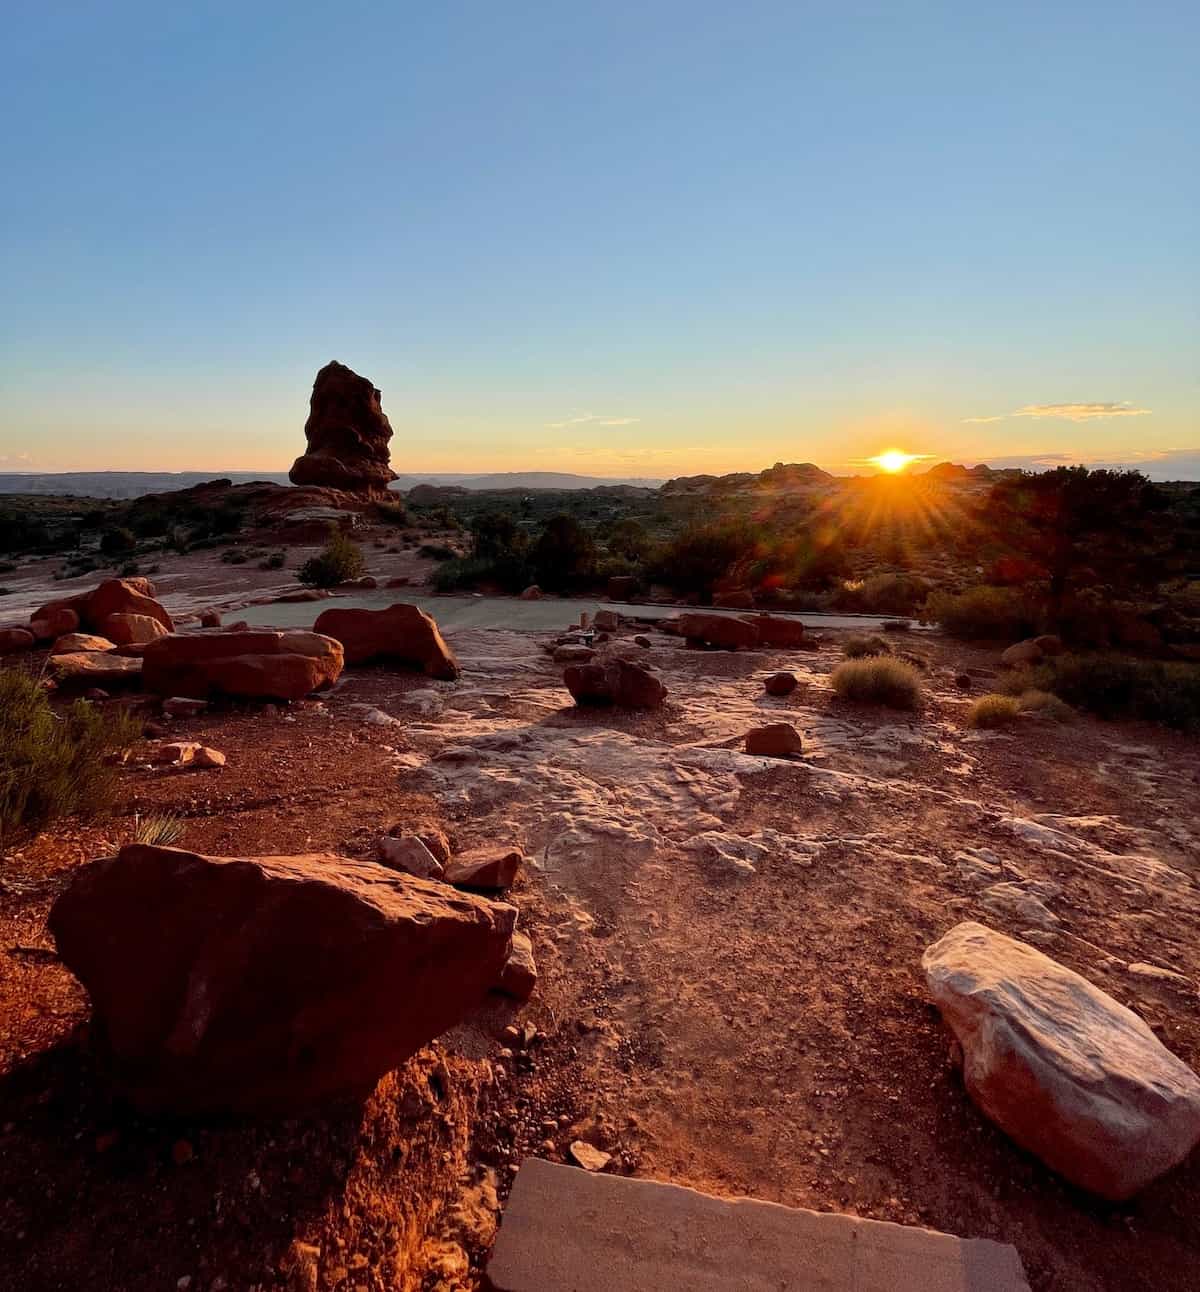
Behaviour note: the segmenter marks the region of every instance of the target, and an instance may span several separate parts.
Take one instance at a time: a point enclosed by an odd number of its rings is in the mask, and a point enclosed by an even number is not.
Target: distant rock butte
[[[381,394],[371,381],[334,360],[319,371],[314,383],[305,430],[308,450],[294,462],[288,477],[296,485],[334,488],[354,493],[383,493],[396,476],[390,467],[389,443],[394,432],[381,406]]]

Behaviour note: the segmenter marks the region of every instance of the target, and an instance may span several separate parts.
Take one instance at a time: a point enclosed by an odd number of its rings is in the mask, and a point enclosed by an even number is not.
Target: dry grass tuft
[[[873,655],[867,658],[851,660],[839,666],[832,675],[831,681],[835,691],[842,698],[860,703],[877,704],[893,708],[909,710],[916,708],[921,695],[920,677],[913,666],[888,655]]]

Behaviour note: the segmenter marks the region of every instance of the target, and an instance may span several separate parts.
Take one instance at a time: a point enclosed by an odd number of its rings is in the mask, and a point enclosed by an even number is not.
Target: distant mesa
[[[991,468],[984,464],[979,464],[972,468],[968,468],[960,464],[948,462],[943,462],[929,468],[924,474],[932,479],[953,480],[986,479],[991,477],[995,474]]]
[[[381,406],[381,393],[371,381],[335,360],[319,370],[314,383],[305,430],[308,450],[294,462],[288,477],[294,485],[330,488],[371,495],[384,493],[396,476],[390,467],[389,443],[394,433]]]

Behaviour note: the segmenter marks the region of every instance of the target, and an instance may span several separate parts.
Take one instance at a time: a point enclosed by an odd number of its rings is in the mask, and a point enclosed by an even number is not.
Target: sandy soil
[[[230,756],[221,772],[174,773],[132,765],[124,774],[121,816],[101,828],[58,833],[5,860],[0,927],[0,1149],[0,1263],[23,1272],[22,1287],[107,1287],[123,1263],[129,1287],[164,1287],[162,1275],[195,1277],[190,1287],[282,1285],[281,1250],[294,1235],[323,1243],[322,1286],[395,1287],[397,1234],[357,1244],[382,1176],[346,1194],[344,1159],[371,1163],[414,1130],[378,1132],[379,1109],[351,1122],[340,1161],[309,1205],[244,1206],[244,1155],[264,1154],[262,1129],[130,1128],[88,1085],[85,1052],[70,1039],[86,1015],[81,994],[46,952],[45,910],[75,864],[128,836],[133,814],[170,810],[186,817],[183,845],[216,853],[335,849],[366,856],[392,821],[435,813],[461,846],[491,840],[523,844],[532,862],[512,894],[533,937],[543,979],[521,1021],[538,1029],[525,1049],[501,1037],[514,1013],[498,1003],[439,1043],[464,1102],[447,1140],[458,1145],[480,1089],[471,1162],[452,1160],[446,1174],[476,1181],[466,1210],[445,1225],[441,1287],[471,1286],[473,1276],[447,1273],[461,1245],[477,1268],[491,1236],[490,1170],[502,1196],[520,1159],[534,1152],[560,1160],[578,1137],[613,1153],[612,1169],[706,1188],[1014,1242],[1037,1292],[1191,1288],[1200,1251],[1200,1164],[1189,1162],[1123,1208],[1101,1204],[1062,1183],[985,1121],[965,1096],[919,974],[920,951],[955,922],[971,917],[1031,939],[1138,1011],[1183,1060],[1200,1067],[1200,896],[1197,891],[1200,763],[1194,744],[1160,730],[1082,720],[1062,727],[1031,718],[1003,735],[968,732],[953,673],[973,668],[983,692],[996,656],[927,636],[902,643],[927,661],[926,704],[916,716],[848,707],[833,698],[827,676],[840,657],[835,633],[818,653],[696,651],[660,632],[639,656],[661,668],[671,699],[657,716],[574,710],[538,634],[470,630],[452,636],[465,673],[457,685],[371,668],[352,671],[327,698],[288,708],[238,707],[171,724],[171,736],[200,739]],[[197,1199],[169,1152],[181,1132],[242,1175],[235,1191],[220,1166],[212,1195]],[[791,720],[805,737],[804,757],[785,763],[743,755],[739,739],[751,725]],[[761,679],[779,667],[793,668],[803,686],[786,700],[765,697]],[[232,1243],[212,1208],[235,1193],[246,1217]],[[1181,976],[1148,980],[1126,968],[1141,961]],[[162,1232],[145,1235],[137,1224],[148,1205]],[[337,1265],[329,1253],[354,1249],[366,1263]],[[114,1125],[130,1151],[99,1148]],[[298,1155],[297,1129],[272,1139]]]

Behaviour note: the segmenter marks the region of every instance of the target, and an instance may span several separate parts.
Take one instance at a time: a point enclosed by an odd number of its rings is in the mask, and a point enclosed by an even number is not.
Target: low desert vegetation
[[[1001,694],[990,694],[979,698],[971,705],[967,715],[967,726],[978,729],[993,729],[1009,725],[1019,719],[1021,708],[1017,697]]]
[[[131,841],[138,844],[168,846],[178,842],[186,828],[183,817],[173,813],[164,813],[135,818]]]
[[[1073,721],[1077,715],[1070,705],[1053,693],[1036,689],[1027,689],[1016,698],[1021,712],[1028,713],[1059,723],[1067,723]]]
[[[925,607],[925,618],[939,625],[950,636],[966,640],[982,640],[1012,642],[1033,635],[1040,630],[1041,621],[1029,596],[1019,589],[1000,587],[978,586],[959,593],[936,591],[930,594]]]
[[[1108,720],[1138,719],[1160,723],[1175,729],[1192,733],[1200,731],[1200,666],[1192,663],[1141,659],[1112,653],[1068,654],[1043,661],[1019,679],[1025,689],[1048,693],[1074,709],[1086,711]]]
[[[306,586],[320,588],[333,587],[362,576],[365,570],[365,559],[361,548],[341,530],[335,526],[331,526],[327,544],[321,553],[308,559],[301,567],[297,575],[298,581]]]
[[[885,639],[877,635],[858,635],[848,639],[843,646],[843,653],[847,659],[860,659],[878,656],[892,655],[892,647]]]
[[[15,667],[0,673],[0,843],[5,844],[35,832],[57,819],[69,815],[95,815],[110,806],[117,776],[109,756],[133,744],[140,735],[140,725],[124,712],[112,713],[80,699],[63,711],[56,711],[39,679]]]
[[[887,655],[878,655],[859,659],[852,659],[838,666],[832,674],[831,681],[836,694],[844,699],[860,703],[875,704],[902,710],[916,709],[921,696],[921,685],[919,675],[912,665]]]

